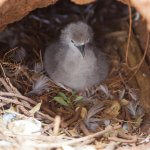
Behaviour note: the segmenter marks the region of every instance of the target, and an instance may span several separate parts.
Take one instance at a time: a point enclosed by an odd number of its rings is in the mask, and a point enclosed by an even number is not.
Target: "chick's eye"
[[[71,40],[72,43],[75,43],[73,42],[75,41]]]

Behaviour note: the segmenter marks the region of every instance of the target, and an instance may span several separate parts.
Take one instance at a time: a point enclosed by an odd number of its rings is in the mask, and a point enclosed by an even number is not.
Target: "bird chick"
[[[78,22],[76,23],[72,23],[66,26],[62,31],[59,39],[50,44],[46,49],[44,56],[44,66],[50,78],[56,82],[64,85],[77,91],[81,91],[91,87],[92,86],[100,83],[100,81],[104,80],[108,74],[108,70],[109,66],[105,55],[97,48],[92,44],[93,36],[93,32],[91,28],[86,23],[82,22]]]

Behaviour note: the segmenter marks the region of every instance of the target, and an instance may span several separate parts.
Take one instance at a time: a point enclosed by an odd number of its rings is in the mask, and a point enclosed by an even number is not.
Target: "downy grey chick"
[[[97,48],[92,43],[93,36],[93,32],[92,30],[86,23],[82,22],[78,22],[76,23],[72,23],[66,26],[62,31],[60,37],[61,38],[57,40],[53,43],[50,43],[49,47],[46,49],[44,57],[44,66],[47,72],[51,79],[58,83],[60,83],[68,87],[78,91],[81,91],[91,87],[92,86],[100,83],[100,81],[104,80],[108,74],[108,70],[109,66],[105,55]]]

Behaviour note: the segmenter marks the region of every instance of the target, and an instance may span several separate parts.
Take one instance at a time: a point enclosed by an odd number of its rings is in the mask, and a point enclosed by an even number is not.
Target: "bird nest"
[[[149,35],[145,36],[145,39],[140,38],[146,31],[143,25],[141,28],[142,21],[139,14],[134,10],[129,7],[129,12],[127,6],[110,0],[111,1],[100,1],[82,6],[75,5],[74,3],[61,1],[52,6],[46,8],[38,9],[32,12],[20,21],[9,25],[0,34],[0,72],[1,76],[0,81],[0,111],[1,115],[0,128],[0,149],[55,149],[62,149],[66,150],[71,149],[109,149],[111,150],[116,149],[120,150],[125,149],[145,149],[150,147],[149,142],[149,125],[146,121],[149,119],[148,112],[150,105],[149,99],[150,79],[147,77],[149,73],[148,62],[144,59],[148,50]],[[98,85],[86,90],[82,92],[71,91],[62,85],[55,83],[49,79],[44,70],[43,63],[43,56],[45,49],[49,43],[59,35],[61,29],[71,22],[79,21],[80,20],[86,21],[93,29],[95,33],[95,42],[100,49],[108,56],[111,67],[109,74],[106,80]],[[145,46],[143,43],[144,40],[146,41]]]

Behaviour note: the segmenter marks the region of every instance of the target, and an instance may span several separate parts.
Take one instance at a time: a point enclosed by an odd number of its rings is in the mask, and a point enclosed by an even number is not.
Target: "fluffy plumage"
[[[50,43],[45,52],[44,59],[44,65],[47,72],[51,79],[52,79],[56,82],[59,82],[63,84],[68,87],[78,91],[83,90],[92,86],[100,83],[100,81],[104,80],[108,73],[108,63],[105,55],[97,48],[92,44],[93,34],[93,32],[91,28],[85,23],[81,22],[76,22],[78,23],[72,23],[66,26],[66,28],[62,30],[61,34],[59,39],[52,43]]]

